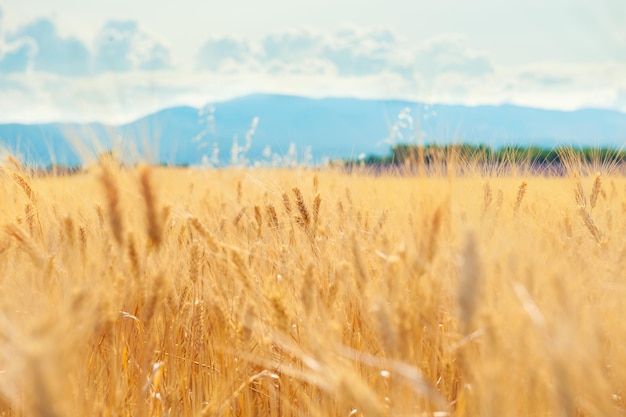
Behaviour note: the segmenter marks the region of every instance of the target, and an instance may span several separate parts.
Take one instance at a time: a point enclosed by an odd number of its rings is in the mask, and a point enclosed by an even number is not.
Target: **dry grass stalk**
[[[254,206],[255,221],[257,225],[257,237],[261,239],[262,231],[262,217],[261,208],[257,205]]]
[[[486,213],[493,201],[493,193],[490,185],[488,181],[483,184],[483,213]]]
[[[239,253],[235,250],[230,250],[231,260],[234,265],[236,270],[243,279],[243,283],[247,290],[252,291],[250,280],[250,272],[247,266],[242,258]]]
[[[514,211],[518,211],[521,205],[523,199],[525,195],[527,187],[527,184],[524,180],[519,187],[516,199],[514,206]]]
[[[254,306],[250,303],[246,308],[242,319],[239,324],[238,333],[241,341],[246,345],[250,340],[252,338],[254,325],[256,320],[256,316]]]
[[[127,252],[130,263],[132,276],[137,282],[141,276],[140,271],[141,271],[139,257],[136,246],[133,234],[129,232],[127,240],[128,244]]]
[[[396,335],[394,330],[393,315],[392,317],[391,309],[387,302],[379,298],[374,305],[373,310],[377,332],[382,343],[381,343],[387,356],[394,356],[397,346]]]
[[[500,188],[497,192],[496,201],[496,212],[500,212],[504,202],[504,194],[502,190]]]
[[[165,284],[165,278],[161,272],[154,278],[152,287],[148,288],[150,295],[144,308],[143,317],[145,324],[150,324],[160,304],[163,300],[162,294]]]
[[[582,219],[584,224],[594,238],[598,243],[602,243],[604,241],[604,237],[592,218],[589,212],[583,207],[579,207],[579,213]]]
[[[283,294],[276,288],[268,295],[268,299],[274,313],[275,321],[276,326],[279,331],[287,333],[291,327],[291,323],[283,298]]]
[[[388,417],[389,413],[378,398],[375,392],[360,378],[352,371],[347,369],[337,375],[338,381],[338,385],[336,388],[341,397],[349,399],[357,411],[363,410],[367,416],[376,417]]]
[[[275,207],[271,204],[266,205],[266,211],[269,218],[270,223],[270,227],[275,230],[279,230],[280,229],[280,225]]]
[[[205,224],[196,217],[190,216],[188,220],[191,225],[200,235],[208,245],[213,252],[216,252],[220,249],[216,242],[208,228],[205,225]]]
[[[183,247],[185,243],[187,234],[187,223],[182,223],[180,227],[177,239],[179,249]]]
[[[246,207],[245,207],[241,209],[235,217],[233,221],[233,225],[236,226],[238,225],[242,218],[246,213],[247,209]]]
[[[305,312],[307,316],[310,316],[313,312],[314,305],[315,301],[315,288],[316,288],[314,276],[314,265],[310,263],[307,267],[303,278],[301,290],[301,296],[300,298]]]
[[[192,283],[196,283],[198,280],[200,267],[201,251],[200,244],[195,240],[191,245],[190,249],[189,272],[189,277]]]
[[[596,206],[597,201],[601,191],[602,185],[601,173],[596,173],[590,197],[590,206],[592,211]]]
[[[340,216],[342,216],[345,210],[344,205],[341,199],[338,199],[337,204],[337,211],[339,212]]]
[[[29,256],[35,265],[40,268],[44,266],[47,257],[28,234],[21,229],[17,224],[11,223],[4,226],[5,232],[6,233],[17,240],[20,245]]]
[[[576,183],[575,194],[575,198],[576,202],[579,207],[586,207],[587,203],[587,199],[581,182],[579,177],[575,175]]]
[[[206,320],[206,306],[204,300],[197,300],[194,302],[193,311],[192,327],[193,335],[193,343],[194,351],[198,352],[203,348],[204,336],[206,332],[207,327]]]
[[[377,234],[382,230],[383,230],[388,219],[388,216],[389,212],[387,209],[383,210],[376,223],[376,224],[373,229],[373,232]]]
[[[35,198],[35,194],[30,185],[27,179],[22,175],[14,171],[13,176],[13,177],[15,181],[22,189],[28,198],[32,203],[36,203]]]
[[[147,234],[150,242],[158,248],[161,244],[162,240],[162,216],[158,215],[156,199],[152,183],[152,177],[151,170],[147,165],[142,165],[139,169],[139,174],[141,189],[141,193],[146,207],[147,227]]]
[[[101,230],[104,226],[104,213],[101,205],[97,203],[96,202],[95,209],[98,221],[98,224]]]
[[[69,243],[70,247],[73,247],[75,242],[75,232],[74,223],[71,216],[67,215],[69,216],[65,216],[64,221],[64,230],[67,241]]]
[[[168,204],[163,207],[163,208],[161,212],[161,224],[165,226],[168,222],[170,219],[171,215],[172,205]]]
[[[29,376],[33,382],[33,391],[31,394],[32,400],[29,405],[30,410],[34,416],[43,417],[60,417],[63,415],[58,409],[59,402],[54,400],[55,394],[60,391],[58,387],[52,386],[50,379],[50,375],[46,374],[55,366],[45,363],[55,359],[31,353],[29,356],[27,365]]]
[[[573,235],[573,230],[571,220],[568,214],[566,212],[563,217],[563,224],[566,236],[571,239]]]
[[[359,243],[356,235],[352,237],[352,248],[354,264],[355,276],[356,281],[357,289],[359,293],[363,293],[364,290],[369,280],[367,270],[365,265],[363,259]]]
[[[432,262],[437,251],[437,247],[440,234],[442,227],[443,219],[448,202],[445,201],[441,204],[440,204],[433,215],[431,223],[428,241],[428,245],[426,249],[427,256],[426,257],[429,262]]]
[[[290,200],[288,194],[283,192],[282,195],[282,199],[284,208],[287,214],[290,215],[292,211]]]
[[[82,256],[83,254],[83,260],[86,253],[87,249],[87,237],[86,226],[84,225],[80,225],[79,228],[78,232],[80,244],[81,252]]]
[[[9,164],[13,167],[12,169],[17,172],[21,172],[20,173],[25,171],[25,169],[22,163],[12,155],[8,155],[6,159]]]
[[[241,180],[237,182],[237,189],[236,187],[237,193],[237,203],[241,205],[243,193],[242,188],[242,184]]]
[[[345,195],[348,202],[350,206],[352,206],[354,205],[352,197],[352,194],[350,188],[346,187],[345,190]]]
[[[230,415],[225,411],[229,408],[229,404],[239,397],[243,392],[247,388],[257,381],[266,378],[279,379],[278,375],[274,374],[267,370],[264,370],[250,377],[243,383],[226,399],[221,402],[213,401],[206,405],[201,411],[200,417],[211,416],[217,416]]]
[[[465,238],[463,249],[462,262],[460,272],[460,280],[457,298],[459,307],[459,327],[462,335],[469,334],[472,327],[481,295],[481,276],[482,274],[479,259],[476,238],[473,232],[468,232]]]
[[[31,236],[35,236],[36,230],[36,221],[37,215],[36,210],[34,206],[31,202],[25,203],[24,213],[25,217]]]
[[[108,209],[108,214],[109,224],[114,237],[118,245],[123,246],[123,224],[122,215],[120,207],[120,200],[118,186],[112,170],[108,164],[101,164],[102,173],[100,179],[104,189],[106,197]],[[99,216],[101,215],[99,211]]]
[[[295,187],[292,190],[296,198],[296,202],[297,206],[300,216],[296,218],[297,222],[302,226],[306,228],[310,225],[311,219],[302,194],[299,188]]]
[[[317,229],[319,222],[319,215],[321,203],[322,202],[320,194],[316,194],[313,205],[313,230],[317,230]]]

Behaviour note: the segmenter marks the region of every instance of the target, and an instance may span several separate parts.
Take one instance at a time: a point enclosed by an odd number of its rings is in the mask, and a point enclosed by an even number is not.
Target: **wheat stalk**
[[[12,155],[10,153],[6,158],[8,163],[12,166],[14,171],[20,172],[24,172],[25,169],[22,163]]]
[[[191,216],[187,219],[191,225],[202,237],[208,245],[213,252],[217,252],[219,248],[216,242],[208,228],[196,217]]]
[[[257,205],[255,205],[254,208],[255,217],[255,221],[257,225],[257,236],[260,240],[262,233],[262,217],[261,208]]]
[[[291,206],[290,200],[288,194],[283,192],[282,195],[282,199],[284,208],[287,214],[290,215],[292,211]]]
[[[275,230],[279,230],[280,229],[280,225],[275,207],[271,204],[266,205],[266,211],[270,220],[271,227]]]
[[[191,282],[195,284],[198,280],[200,268],[201,251],[199,243],[195,240],[191,245],[190,249],[189,268],[189,277]]]
[[[300,298],[305,312],[307,316],[310,316],[313,312],[314,305],[315,301],[315,296],[314,291],[316,287],[315,282],[314,275],[314,265],[309,263],[304,274],[300,295],[301,293]]]
[[[514,206],[514,211],[518,211],[521,205],[523,199],[525,195],[527,187],[527,184],[524,180],[519,187],[516,199]]]
[[[144,322],[148,325],[152,322],[152,318],[154,317],[155,313],[163,299],[162,294],[165,284],[165,278],[161,272],[154,278],[153,285],[149,289],[150,295],[144,308],[143,316]]]
[[[578,211],[582,219],[584,224],[594,238],[598,243],[601,243],[605,240],[603,235],[593,220],[589,212],[583,207],[579,207]]]
[[[27,179],[22,175],[14,171],[13,176],[13,177],[16,182],[22,189],[28,198],[32,203],[36,203],[35,194],[30,185]]]
[[[139,281],[141,268],[140,266],[139,255],[136,246],[133,234],[129,231],[127,241],[127,252],[131,267],[131,272],[136,281]]]
[[[75,232],[74,223],[71,216],[67,215],[64,219],[64,232],[70,247],[73,247],[75,242]]]
[[[589,201],[590,201],[590,206],[592,211],[596,206],[597,200],[599,195],[601,191],[602,182],[601,175],[600,173],[597,173],[595,177],[592,190]]]
[[[483,184],[483,213],[486,213],[493,201],[493,193],[490,185],[488,181]]]
[[[161,244],[162,240],[162,224],[161,222],[163,217],[158,215],[158,211],[156,205],[156,199],[152,183],[152,173],[150,168],[143,164],[139,169],[141,192],[146,208],[146,215],[148,223],[147,230],[147,234],[150,241],[153,244],[158,248]]]
[[[292,190],[296,198],[296,202],[297,206],[300,216],[296,219],[298,223],[302,226],[306,228],[310,225],[310,216],[300,189],[295,186]]]
[[[575,175],[576,183],[575,194],[575,198],[576,202],[579,207],[586,207],[587,201],[587,199],[581,182],[579,177]]]
[[[457,296],[459,308],[460,330],[463,335],[469,333],[475,317],[480,297],[481,286],[481,271],[477,246],[476,238],[473,232],[468,232],[466,235],[463,250],[462,261],[460,273],[460,283]]]
[[[43,267],[45,263],[46,257],[42,251],[28,234],[21,229],[17,224],[11,223],[4,226],[5,233],[6,233],[16,239],[37,267]]]
[[[120,203],[119,192],[115,178],[111,169],[108,164],[101,164],[102,173],[100,179],[104,189],[107,201],[109,224],[114,237],[118,245],[123,246],[123,222],[120,207]],[[98,214],[101,218],[101,213],[99,210]]]

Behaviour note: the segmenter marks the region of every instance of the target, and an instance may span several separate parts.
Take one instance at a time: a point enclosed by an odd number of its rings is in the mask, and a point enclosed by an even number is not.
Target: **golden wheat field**
[[[121,168],[107,161],[73,176],[34,176],[12,160],[0,172],[0,414],[6,416],[528,416],[617,416],[626,414],[626,219],[626,178],[610,172],[550,177],[527,174],[408,175],[304,169],[231,169],[213,170],[137,167]]]

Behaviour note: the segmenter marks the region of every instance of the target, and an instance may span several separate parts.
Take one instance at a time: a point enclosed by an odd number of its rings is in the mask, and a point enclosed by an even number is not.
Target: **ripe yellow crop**
[[[572,165],[567,176],[501,175],[476,170],[453,174],[450,167],[435,176],[413,169],[404,174],[330,169],[238,169],[206,170],[119,166],[102,160],[96,168],[70,176],[38,176],[14,162],[0,169],[0,401],[0,416],[116,415],[121,416],[562,416],[619,416],[626,410],[625,285],[626,179],[612,172],[578,173]]]

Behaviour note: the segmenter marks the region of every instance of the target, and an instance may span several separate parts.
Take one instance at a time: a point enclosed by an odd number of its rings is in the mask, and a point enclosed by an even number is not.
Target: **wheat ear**
[[[162,216],[159,216],[156,206],[156,199],[152,183],[152,174],[150,168],[143,164],[140,168],[140,176],[141,192],[146,208],[146,215],[148,223],[147,229],[147,233],[151,243],[158,247],[160,246],[162,239],[162,227],[161,222]]]

